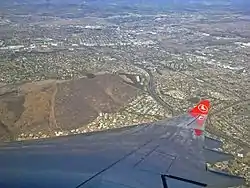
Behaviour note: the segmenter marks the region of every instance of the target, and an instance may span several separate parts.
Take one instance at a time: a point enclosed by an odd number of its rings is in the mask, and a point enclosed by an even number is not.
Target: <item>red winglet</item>
[[[194,117],[197,117],[199,115],[207,115],[210,108],[210,104],[209,100],[203,100],[201,101],[200,102],[200,103],[192,109],[191,110],[189,113]]]
[[[210,108],[210,104],[209,100],[201,100],[199,104],[189,111],[189,114],[194,117],[198,119],[196,119],[197,127],[194,128],[194,133],[196,136],[200,136],[203,135],[203,132],[205,128],[204,129],[204,124]]]

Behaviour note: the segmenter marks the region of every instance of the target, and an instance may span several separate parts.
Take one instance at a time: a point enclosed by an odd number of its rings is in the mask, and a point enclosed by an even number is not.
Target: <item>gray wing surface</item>
[[[221,146],[221,142],[204,136],[195,136],[193,130],[197,117],[192,117],[187,114],[168,120],[164,120],[157,122],[144,124],[123,128],[99,132],[41,140],[18,142],[5,144],[0,147],[0,187],[16,187],[20,188],[27,187],[45,188],[54,187],[105,188],[171,188],[182,187],[187,188],[210,187],[217,187],[221,188],[226,187],[240,185],[244,183],[244,179],[240,177],[234,176],[209,169],[206,166],[206,162],[216,162],[230,159],[233,156],[214,150]]]

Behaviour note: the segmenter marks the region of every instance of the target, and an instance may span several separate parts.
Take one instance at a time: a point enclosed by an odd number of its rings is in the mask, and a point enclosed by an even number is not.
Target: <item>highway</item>
[[[154,77],[150,70],[149,70],[143,66],[138,64],[135,64],[135,66],[137,66],[139,68],[143,69],[149,76],[149,80],[147,84],[147,90],[150,95],[156,102],[167,110],[170,111],[170,112],[172,116],[174,115],[174,111],[172,106],[171,106],[167,103],[158,95],[156,91],[156,87],[154,83],[155,83],[154,81]]]

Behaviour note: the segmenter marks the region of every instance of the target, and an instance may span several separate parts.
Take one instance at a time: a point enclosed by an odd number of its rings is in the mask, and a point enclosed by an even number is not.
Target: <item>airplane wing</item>
[[[210,105],[208,100],[204,100],[187,113],[169,120],[164,120],[152,123],[148,123],[122,128],[98,132],[39,140],[24,141],[5,144],[0,147],[0,187],[22,188],[26,187],[47,188],[53,187],[102,188],[175,188],[182,187],[187,188],[210,187],[216,187],[220,188],[240,185],[244,183],[244,179],[239,177],[213,170],[208,168],[206,164],[231,159],[233,156],[216,150],[223,144],[219,141],[205,136],[205,121],[207,117]]]

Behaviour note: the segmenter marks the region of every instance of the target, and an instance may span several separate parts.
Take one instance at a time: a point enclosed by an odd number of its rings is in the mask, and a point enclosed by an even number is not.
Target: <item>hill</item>
[[[126,84],[120,76],[109,74],[104,74],[87,78],[83,78],[76,80],[64,81],[50,80],[25,84],[17,86],[5,86],[0,89],[0,140],[8,140],[17,138],[20,134],[29,134],[31,138],[34,134],[43,133],[54,135],[54,132],[60,130],[69,130],[78,128],[86,125],[96,119],[100,112],[112,113],[117,111],[131,100],[137,95],[137,89],[130,85]]]

